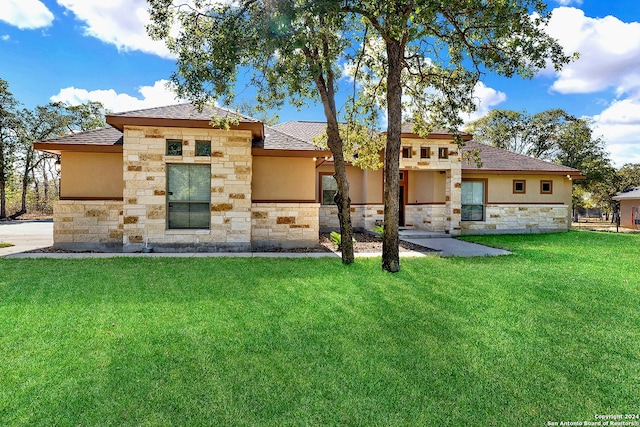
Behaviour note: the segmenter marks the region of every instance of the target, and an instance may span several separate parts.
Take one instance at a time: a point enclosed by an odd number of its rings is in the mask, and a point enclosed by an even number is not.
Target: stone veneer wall
[[[485,234],[553,232],[567,231],[570,226],[569,218],[570,212],[570,207],[566,205],[519,205],[515,204],[503,205],[494,205],[488,204],[485,208],[486,221],[462,221],[462,234]]]
[[[351,215],[352,225],[354,228],[372,231],[377,224],[382,224],[384,219],[384,205],[373,204],[369,205],[351,205]],[[320,220],[320,230],[339,230],[339,222],[337,214],[338,212],[336,205],[325,205],[320,207],[319,212]]]
[[[252,203],[251,230],[252,250],[267,250],[271,249],[308,247],[317,246],[319,235],[319,203],[285,203],[271,202],[269,203]]]
[[[407,205],[405,208],[405,224],[408,226],[412,226],[417,229],[438,232],[445,232],[447,223],[446,206],[443,204],[420,204],[416,205]]]
[[[64,249],[83,250],[122,251],[123,225],[123,202],[107,200],[61,200],[54,203],[53,223],[53,231],[54,247]]]
[[[146,239],[154,250],[171,251],[245,251],[250,250],[251,232],[251,180],[252,164],[250,131],[228,131],[215,129],[135,127],[126,126],[124,132],[123,157],[124,209],[123,251],[137,251],[143,247]],[[168,230],[166,215],[166,167],[167,163],[184,164],[211,164],[211,207],[210,230]],[[183,156],[166,156],[166,139],[183,140]],[[211,157],[195,157],[195,140],[211,140]]]

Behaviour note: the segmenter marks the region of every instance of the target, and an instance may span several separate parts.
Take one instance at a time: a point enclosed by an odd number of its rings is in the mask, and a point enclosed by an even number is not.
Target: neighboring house
[[[190,103],[108,115],[105,120],[111,127],[33,143],[36,149],[59,155],[61,160],[61,199],[54,205],[54,246],[62,248],[137,251],[147,245],[161,251],[243,251],[314,246],[321,229],[338,228],[337,211],[332,200],[335,190],[331,153],[313,146],[312,139],[324,131],[324,122],[288,122],[270,128],[254,118],[241,116],[238,124],[227,131],[210,127],[210,117],[233,114],[226,110],[215,108],[198,112]],[[400,225],[450,234],[507,233],[566,231],[570,226],[572,178],[581,176],[579,171],[473,142],[470,135],[462,135],[467,142],[463,151],[478,147],[482,165],[461,161],[461,153],[450,134],[436,130],[426,140],[404,128],[400,180]],[[383,170],[363,170],[348,165],[353,226],[371,230],[383,220]]]
[[[612,198],[615,200],[620,202],[620,225],[629,228],[640,229],[640,187],[634,188],[617,193],[618,194]]]

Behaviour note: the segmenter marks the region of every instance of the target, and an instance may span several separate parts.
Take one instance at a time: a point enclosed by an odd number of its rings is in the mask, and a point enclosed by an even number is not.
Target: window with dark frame
[[[463,181],[461,188],[461,221],[484,221],[485,217],[485,181]]]
[[[411,158],[412,156],[411,147],[402,147],[402,157],[405,158]]]
[[[211,142],[209,141],[202,141],[198,140],[196,141],[195,142],[195,156],[198,157],[210,157],[211,155]]]
[[[552,194],[553,192],[553,181],[549,180],[541,180],[540,183],[540,190],[541,194]]]
[[[329,174],[321,174],[320,177],[320,195],[321,199],[320,201],[321,205],[335,205],[334,197],[337,191],[337,183],[333,175]]]
[[[428,147],[421,147],[420,150],[420,157],[424,159],[426,158],[430,158],[431,156],[430,148]]]
[[[524,180],[513,180],[513,193],[516,194],[525,194],[526,192],[526,181]]]
[[[447,159],[449,154],[448,148],[446,147],[439,147],[438,151],[438,155],[439,159]]]
[[[168,139],[166,142],[166,155],[169,156],[182,156],[182,142],[183,141],[179,140]]]
[[[208,163],[204,165],[192,164],[167,164],[167,214],[168,221],[167,228],[172,229],[210,229],[211,174],[211,167]]]

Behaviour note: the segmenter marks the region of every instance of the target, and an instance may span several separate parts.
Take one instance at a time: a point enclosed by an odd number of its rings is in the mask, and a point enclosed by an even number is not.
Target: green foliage
[[[384,226],[380,225],[376,225],[373,230],[376,236],[381,239],[383,237],[384,231]]]
[[[544,426],[550,420],[594,420],[593,414],[637,408],[640,349],[640,273],[636,265],[640,254],[640,236],[609,233],[573,232],[548,235],[486,236],[473,239],[516,252],[508,257],[403,259],[403,270],[394,276],[381,272],[378,259],[363,259],[347,267],[335,259],[135,258],[30,260],[0,259],[0,324],[8,325],[0,336],[0,383],[2,424],[13,426],[69,425],[229,425],[416,426]]]
[[[330,234],[330,239],[335,246],[340,250],[342,249],[342,236],[339,232],[333,231]],[[355,244],[356,242],[355,238],[352,238],[352,243]]]

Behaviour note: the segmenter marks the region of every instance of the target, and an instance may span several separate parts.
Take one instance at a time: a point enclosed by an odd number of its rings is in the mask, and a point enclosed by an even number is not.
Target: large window
[[[485,181],[462,181],[462,200],[461,221],[484,221],[485,190]]]
[[[332,175],[328,174],[320,174],[321,182],[320,181],[321,190],[320,188],[321,205],[331,205],[335,204],[334,197],[337,190],[337,183],[335,179]]]
[[[211,165],[167,164],[167,185],[168,229],[209,229],[210,221],[211,175]]]

